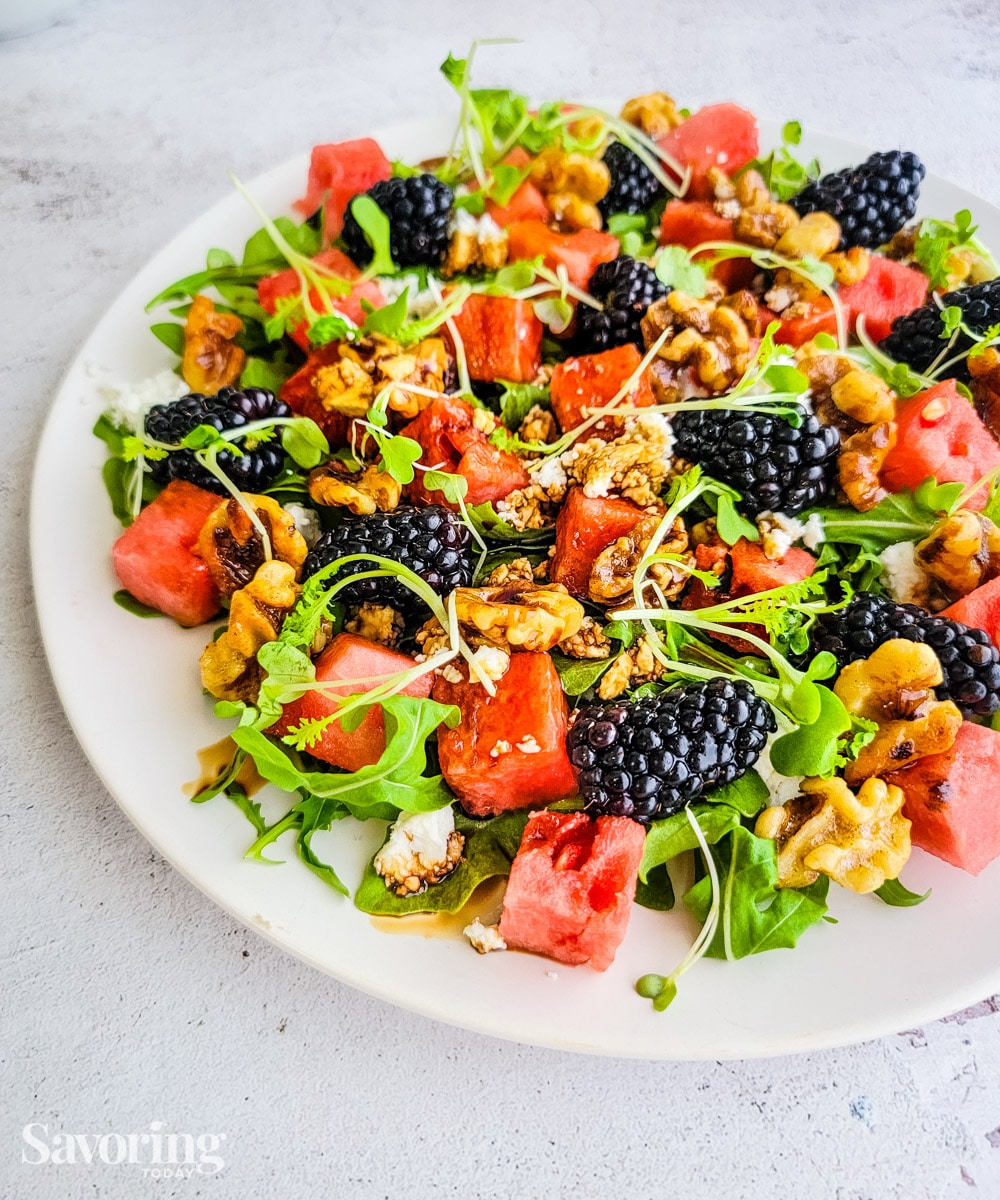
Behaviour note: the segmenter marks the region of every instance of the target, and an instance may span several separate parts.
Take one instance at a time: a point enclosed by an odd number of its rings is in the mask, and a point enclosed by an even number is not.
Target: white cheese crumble
[[[402,814],[391,827],[388,839],[375,856],[374,867],[379,875],[391,881],[402,881],[414,876],[423,880],[443,867],[449,862],[449,838],[455,829],[453,809],[449,806],[430,812]]]
[[[568,478],[560,456],[553,456],[543,461],[542,465],[534,475],[532,480],[548,491],[554,488],[561,488],[565,489],[568,485]]]
[[[483,955],[492,951],[501,951],[507,949],[507,944],[500,934],[498,925],[484,925],[477,916],[473,922],[464,928],[463,933],[477,952]]]
[[[453,664],[449,663],[439,671],[440,675],[445,681],[455,684],[463,682],[464,678],[460,670]]]
[[[408,290],[407,320],[423,319],[436,309],[438,302],[429,288],[420,289],[418,277],[413,273],[389,277],[378,277],[377,282],[387,304],[392,304],[403,292]]]
[[[308,547],[312,547],[323,533],[317,513],[312,509],[300,504],[290,503],[283,506],[285,510],[292,518],[298,531],[302,536]]]
[[[770,754],[773,743],[785,732],[780,729],[769,737],[755,768],[770,792],[770,805],[782,805],[794,799],[800,794],[803,777],[792,777],[779,774],[771,763]]]
[[[809,550],[816,550],[826,539],[821,517],[814,513],[804,522],[780,512],[765,512],[758,517],[757,523],[762,539],[762,547],[768,558],[776,561],[782,559],[795,542],[802,542]]]
[[[803,526],[802,542],[807,549],[815,551],[826,541],[825,531],[822,520],[818,514],[812,513]]]
[[[925,605],[929,587],[929,578],[916,557],[916,544],[910,540],[887,547],[878,557],[885,571],[884,582],[892,598],[899,603]]]
[[[98,392],[107,402],[106,412],[116,426],[133,432],[137,431],[140,419],[153,405],[170,403],[186,394],[189,390],[183,379],[169,370],[163,370],[155,375],[133,383],[118,381],[98,383]]]
[[[494,745],[489,753],[491,758],[497,759],[502,755],[512,752],[512,744],[508,741],[504,739],[500,739]]]
[[[517,749],[526,754],[533,754],[541,752],[541,748],[533,734],[527,734],[516,745]]]
[[[492,681],[497,682],[505,675],[510,663],[510,656],[503,650],[497,647],[484,645],[479,647],[472,655],[472,661],[482,674]]]

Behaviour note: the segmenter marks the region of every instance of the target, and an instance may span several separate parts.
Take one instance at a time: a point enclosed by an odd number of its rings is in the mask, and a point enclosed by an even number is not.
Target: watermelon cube
[[[220,496],[185,481],[175,480],[168,484],[116,541],[112,551],[114,570],[125,589],[139,601],[171,617],[183,626],[196,626],[211,619],[220,609],[220,595],[206,564],[198,552],[199,535],[206,521],[224,501]]]
[[[593,565],[599,554],[616,540],[629,532],[646,514],[643,509],[626,499],[611,497],[587,497],[582,487],[573,487],[556,520],[556,539],[554,553],[550,561],[550,580],[564,584],[571,593],[580,597],[587,597],[589,579]]]
[[[360,272],[347,256],[333,248],[320,252],[313,261],[353,285],[347,294],[330,296],[331,307],[357,325],[362,325],[366,315],[361,303],[362,299],[374,308],[384,307],[385,299],[375,280],[359,280]],[[295,269],[289,269],[261,279],[258,284],[258,298],[261,305],[270,315],[276,312],[279,300],[300,294],[301,284]],[[304,320],[289,332],[289,336],[304,349],[310,350],[307,322]],[[323,301],[315,289],[311,289],[309,294],[312,307],[319,313],[325,312]]]
[[[961,726],[953,747],[947,753],[925,757],[901,770],[887,774],[886,781],[901,788],[905,796],[903,814],[912,822],[911,839],[914,845],[976,876],[1000,854],[1000,802],[991,784],[1000,774],[1000,731],[966,721]]]
[[[985,583],[941,612],[941,616],[947,617],[970,627],[985,630],[1000,648],[1000,577]]]
[[[528,382],[537,375],[541,362],[541,347],[545,328],[529,302],[510,297],[471,294],[453,320],[463,345],[470,378],[476,381],[491,382],[501,379],[513,382]],[[442,332],[452,349],[454,339],[446,326]]]
[[[850,330],[855,328],[859,316],[864,316],[866,333],[876,344],[889,334],[893,322],[896,318],[910,313],[923,304],[926,299],[929,281],[927,276],[920,270],[872,253],[866,275],[859,282],[839,288],[838,297],[845,307]]]
[[[540,220],[522,220],[511,224],[508,229],[508,253],[510,261],[530,260],[540,256],[549,270],[556,271],[560,266],[565,267],[569,282],[579,288],[586,289],[593,272],[600,263],[611,261],[619,255],[619,242],[613,235],[593,230],[581,230],[570,233],[559,233]]]
[[[731,176],[757,156],[759,148],[758,123],[753,114],[730,102],[704,106],[659,140],[658,144],[680,164],[691,169],[691,180],[687,195],[692,199],[711,200],[715,194],[708,172],[716,167]]]
[[[526,178],[520,185],[506,205],[500,205],[491,199],[487,200],[485,211],[503,229],[518,221],[531,220],[546,222],[551,215],[544,195],[536,185]],[[523,169],[530,165],[531,157],[522,147],[515,147],[503,160],[504,164]]]
[[[679,245],[690,250],[706,242],[736,240],[734,232],[734,219],[718,215],[711,201],[671,199],[665,206],[659,234],[660,245]],[[728,292],[733,292],[750,286],[759,269],[747,258],[732,258],[719,263],[712,269],[712,276],[721,282]]]
[[[292,206],[308,218],[324,203],[324,240],[327,244],[339,236],[348,204],[357,195],[366,191],[377,182],[390,179],[391,165],[377,142],[370,138],[360,138],[339,143],[318,145],[313,148],[311,155],[306,196]]]
[[[321,682],[345,681],[345,685],[330,692],[311,691],[286,706],[279,721],[267,731],[280,737],[303,719],[323,718],[337,711],[337,696],[345,697],[369,691],[385,682],[385,678],[415,666],[410,657],[350,633],[342,633],[336,636],[316,660],[316,679]],[[315,741],[305,747],[314,757],[351,772],[378,762],[385,748],[384,714],[378,705],[373,705],[365,715],[358,727],[349,733],[336,721],[331,722]],[[430,695],[432,680],[429,674],[418,678],[402,690],[403,695],[426,698]]]
[[[506,889],[499,931],[509,947],[541,954],[571,965],[586,963],[595,970],[604,971],[611,964],[627,930],[644,843],[644,829],[630,818],[601,816],[595,820],[580,812],[564,813],[545,811],[533,814],[526,825]]]
[[[882,484],[892,492],[917,488],[928,476],[934,476],[938,483],[974,483],[1000,464],[1000,446],[984,424],[970,401],[958,393],[954,380],[948,380],[914,396],[901,405],[897,415],[897,442],[886,457],[881,474]],[[973,509],[983,509],[990,490],[984,486],[966,506]]]
[[[576,794],[575,776],[567,754],[568,706],[556,669],[547,653],[514,652],[507,671],[496,684],[496,696],[490,696],[483,685],[466,677],[457,682],[439,677],[434,685],[433,698],[441,703],[457,705],[461,712],[460,723],[453,729],[441,728],[437,739],[441,773],[468,813],[481,816],[551,803]]]
[[[630,343],[600,353],[568,358],[554,367],[550,384],[552,408],[561,429],[567,431],[574,428],[587,418],[584,408],[598,408],[609,403],[639,366],[642,356],[637,347]],[[620,402],[623,409],[648,407],[656,402],[645,371],[632,389],[632,393]],[[585,432],[587,437],[606,434],[609,439],[621,432],[621,423],[612,418],[603,418]]]

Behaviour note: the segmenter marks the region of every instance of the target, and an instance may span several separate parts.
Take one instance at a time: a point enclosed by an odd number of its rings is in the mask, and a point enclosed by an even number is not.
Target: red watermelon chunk
[[[934,476],[938,483],[974,483],[1000,464],[1000,446],[979,417],[972,403],[958,393],[954,380],[947,380],[907,400],[897,412],[897,443],[886,457],[881,474],[883,485],[892,492],[917,488],[928,476]],[[984,487],[966,506],[973,509],[982,509],[988,498],[988,488]]]
[[[845,308],[850,330],[854,331],[859,316],[864,316],[866,333],[871,340],[877,343],[889,334],[892,323],[896,318],[910,313],[923,304],[926,299],[929,281],[924,273],[914,268],[872,253],[869,260],[868,272],[859,282],[839,288],[838,296]]]
[[[475,381],[490,382],[501,379],[513,382],[528,382],[537,375],[541,362],[541,350],[544,328],[530,302],[509,297],[471,294],[453,319],[464,349],[470,377]],[[454,351],[453,338],[446,326],[441,333]]]
[[[171,617],[183,626],[195,626],[206,622],[220,610],[220,595],[204,561],[196,551],[201,528],[223,501],[222,497],[185,481],[175,480],[167,485],[115,542],[112,553],[114,569],[124,588],[139,601]]]
[[[310,418],[321,428],[333,450],[349,445],[348,433],[351,422],[342,412],[326,409],[318,395],[313,381],[319,368],[336,363],[340,359],[339,348],[335,342],[311,351],[304,365],[283,384],[280,391],[280,398],[287,403],[296,415]]]
[[[555,271],[561,266],[565,267],[569,282],[579,288],[586,289],[593,272],[600,263],[611,261],[619,255],[619,242],[613,235],[591,230],[581,230],[571,233],[559,233],[540,220],[521,220],[510,225],[508,231],[508,253],[510,261],[529,260],[540,257],[550,270]]]
[[[506,205],[500,205],[490,198],[486,203],[485,212],[500,226],[505,228],[518,221],[532,220],[545,222],[550,218],[550,212],[544,194],[531,180],[525,178]],[[522,147],[515,147],[503,160],[504,164],[524,169],[530,165],[531,157]]]
[[[643,509],[626,499],[611,497],[587,497],[582,487],[572,487],[557,518],[554,554],[550,560],[550,579],[556,583],[563,583],[575,596],[586,597],[591,570],[599,554],[616,540],[629,532],[646,514]]]
[[[370,138],[360,138],[339,143],[318,145],[313,148],[311,155],[306,196],[292,206],[308,218],[325,202],[324,221],[324,240],[327,244],[339,235],[348,204],[357,195],[366,191],[377,182],[390,179],[391,165],[377,142]]]
[[[286,705],[280,720],[267,731],[273,735],[280,736],[304,719],[322,718],[336,712],[338,705],[337,696],[345,697],[369,691],[385,682],[382,678],[412,668],[415,662],[408,656],[349,633],[338,634],[315,661],[316,679],[321,682],[340,681],[359,681],[334,690],[331,695],[312,690],[298,700]],[[337,721],[330,722],[317,741],[307,745],[308,752],[317,758],[348,771],[355,771],[378,762],[385,749],[385,729],[382,709],[376,703],[366,714],[358,727],[347,733]],[[432,680],[428,673],[401,690],[404,695],[425,698],[430,695]]]
[[[1000,577],[985,583],[941,612],[940,615],[959,622],[970,627],[985,630],[996,644],[1000,647]]]
[[[593,820],[582,812],[562,813],[545,811],[531,814],[510,872],[499,930],[508,947],[534,952],[571,965],[587,963],[595,970],[604,971],[610,966],[627,930],[644,843],[644,828],[628,818],[603,816]]]
[[[912,823],[911,838],[914,845],[976,876],[1000,854],[1000,805],[994,784],[1000,773],[1000,732],[966,721],[961,726],[953,747],[947,753],[925,757],[899,771],[888,774],[885,780],[900,787],[905,795],[903,813]]]
[[[474,410],[467,402],[451,396],[444,396],[434,401],[399,432],[416,441],[423,447],[420,462],[427,467],[462,476],[468,485],[465,501],[470,506],[502,499],[512,491],[528,485],[529,477],[520,459],[492,444],[486,434],[476,426]],[[427,489],[422,482],[423,472],[417,471],[414,479],[405,489],[409,499],[416,504],[436,504],[454,508],[441,492]]]
[[[712,199],[714,192],[708,173],[711,168],[718,167],[731,176],[757,156],[759,149],[758,124],[753,114],[732,103],[726,102],[703,107],[658,141],[659,146],[681,165],[691,168],[691,180],[687,195],[691,199]]]
[[[351,291],[345,295],[329,297],[332,307],[356,325],[362,325],[366,315],[361,303],[362,299],[375,308],[384,307],[385,299],[375,280],[359,280],[360,272],[347,256],[338,250],[330,248],[316,255],[314,261],[352,284]],[[276,312],[279,299],[299,294],[301,287],[296,271],[290,269],[261,279],[258,284],[258,296],[261,306],[270,314]],[[292,339],[304,349],[310,350],[307,323],[303,321],[289,332]],[[323,303],[315,289],[310,289],[310,302],[320,314],[325,311]]]
[[[706,242],[724,241],[731,242],[735,240],[734,219],[720,216],[711,201],[671,199],[665,206],[660,228],[659,241],[661,245],[679,245],[691,250]],[[733,292],[750,286],[758,270],[748,258],[732,258],[719,263],[712,269],[712,276],[720,281],[728,292]],[[697,255],[696,260],[705,255]]]
[[[552,408],[561,429],[565,431],[575,428],[586,418],[585,408],[607,406],[643,360],[639,349],[631,343],[598,353],[568,358],[553,369],[550,386]],[[643,373],[630,395],[620,402],[623,408],[652,406],[655,400],[647,375]],[[604,432],[611,439],[620,432],[620,423],[611,418],[604,418],[586,432],[586,436],[599,436]]]
[[[466,677],[459,683],[438,677],[432,695],[440,703],[458,705],[462,719],[454,729],[442,728],[437,739],[441,774],[469,813],[480,816],[551,803],[576,794],[575,778],[566,750],[568,707],[559,677],[548,653],[518,652],[512,655],[507,672],[496,684],[496,696],[491,696],[481,684]]]

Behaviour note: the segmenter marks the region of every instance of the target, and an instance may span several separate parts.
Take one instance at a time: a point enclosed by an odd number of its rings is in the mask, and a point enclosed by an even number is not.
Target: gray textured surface
[[[374,1200],[381,1197],[678,1197],[721,1200],[793,1195],[800,1200],[918,1200],[1000,1194],[1000,997],[932,1026],[860,1047],[757,1064],[685,1065],[610,1062],[503,1044],[399,1012],[305,969],[228,919],[149,851],[93,775],[66,724],[49,680],[32,613],[26,554],[27,485],[33,449],[50,394],[72,352],[110,299],[150,253],[227,189],[223,168],[233,164],[244,178],[306,146],[449,103],[434,68],[449,47],[461,52],[473,36],[519,34],[527,44],[497,54],[483,82],[519,81],[539,94],[624,94],[664,85],[686,104],[731,96],[764,114],[792,118],[878,145],[912,145],[934,170],[1000,201],[995,115],[1000,101],[1000,15],[991,0],[856,5],[763,3],[497,4],[299,2],[86,0],[75,17],[49,32],[0,46],[0,189],[5,265],[0,300],[5,467],[0,477],[7,567],[0,635],[3,647],[0,842],[3,848],[1,1193],[6,1197],[289,1196]],[[21,1127],[34,1120],[66,1132],[144,1132],[153,1120],[190,1133],[224,1132],[225,1172],[217,1178],[154,1182],[132,1166],[22,1166]]]

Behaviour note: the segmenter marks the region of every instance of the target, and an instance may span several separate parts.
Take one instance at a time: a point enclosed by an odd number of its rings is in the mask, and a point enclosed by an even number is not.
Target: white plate
[[[681,910],[662,915],[635,907],[627,938],[612,968],[602,975],[517,952],[477,956],[463,940],[386,935],[290,855],[286,867],[269,868],[241,859],[253,831],[224,796],[200,807],[188,803],[180,788],[197,774],[195,752],[226,733],[201,694],[198,663],[206,632],[182,630],[167,620],[140,621],[114,604],[109,548],[118,531],[99,476],[105,448],[89,432],[103,405],[90,369],[96,363],[123,380],[141,380],[175,361],[150,335],[143,304],[166,284],[198,268],[211,245],[238,251],[260,221],[235,193],[188,227],[141,271],[104,316],[67,373],[48,418],[38,455],[32,501],[32,554],[38,613],[53,676],[75,733],[117,802],[153,846],[211,899],[293,955],[373,995],[444,1021],[522,1042],[622,1056],[687,1059],[765,1056],[850,1043],[921,1024],[1000,989],[995,917],[1000,908],[1000,862],[975,879],[917,851],[904,874],[911,889],[934,888],[934,897],[916,909],[898,909],[833,888],[831,909],[839,924],[810,929],[796,951],[771,952],[733,964],[706,960],[683,979],[672,1009],[660,1015],[634,993],[633,982],[646,971],[668,972],[683,955],[696,928]],[[944,217],[970,206],[988,244],[1000,247],[1000,211],[952,184],[930,177],[923,186],[920,212]],[[346,821],[316,843],[349,885],[355,885],[381,831]],[[389,157],[415,160],[441,152],[452,130],[448,120],[397,125],[376,134]],[[307,160],[303,155],[253,182],[251,191],[268,212],[279,213],[304,191]],[[869,151],[840,139],[817,135],[802,147],[830,169],[863,159]],[[762,145],[778,143],[779,126],[763,124]]]

